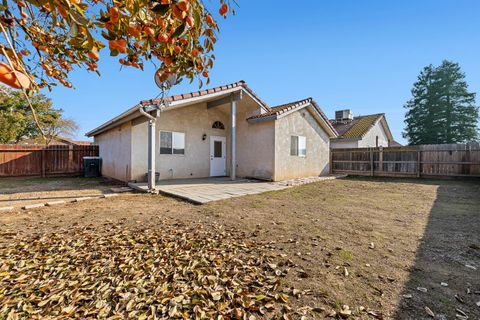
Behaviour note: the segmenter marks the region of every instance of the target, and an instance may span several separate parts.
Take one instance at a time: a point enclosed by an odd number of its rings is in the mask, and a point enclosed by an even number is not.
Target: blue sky
[[[466,75],[471,91],[480,93],[480,0],[408,0],[396,1],[374,0],[324,0],[272,1],[237,0],[240,6],[236,15],[220,23],[221,30],[216,48],[217,61],[211,73],[211,87],[243,80],[270,105],[280,104],[312,96],[330,118],[336,109],[349,108],[357,115],[385,112],[395,139],[405,142],[401,135],[404,125],[404,103],[409,99],[411,87],[422,68],[429,64],[440,64],[444,58],[459,62]],[[154,67],[149,65],[144,71],[129,68],[121,70],[116,58],[111,58],[105,50],[100,65],[101,77],[79,70],[72,73],[71,79],[77,89],[56,88],[48,94],[56,106],[64,109],[67,116],[77,120],[81,128],[77,137],[85,140],[84,133],[131,107],[139,101],[157,96],[158,90],[153,81]],[[198,91],[198,84],[185,82],[173,89],[171,93]]]

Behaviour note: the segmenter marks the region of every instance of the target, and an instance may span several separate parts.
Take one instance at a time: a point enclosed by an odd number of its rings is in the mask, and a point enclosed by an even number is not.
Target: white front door
[[[226,176],[226,137],[212,136],[210,138],[210,176]]]

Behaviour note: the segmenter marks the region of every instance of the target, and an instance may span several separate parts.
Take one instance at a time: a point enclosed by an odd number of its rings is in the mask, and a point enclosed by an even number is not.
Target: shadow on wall
[[[417,252],[414,266],[409,271],[409,278],[403,289],[394,319],[433,319],[428,314],[425,307],[429,308],[435,315],[435,319],[455,319],[457,314],[465,313],[469,319],[480,319],[480,307],[475,304],[480,301],[480,180],[462,182],[454,181],[440,185],[437,191],[437,197],[430,212],[429,219]],[[418,180],[419,183],[429,183],[429,181]]]

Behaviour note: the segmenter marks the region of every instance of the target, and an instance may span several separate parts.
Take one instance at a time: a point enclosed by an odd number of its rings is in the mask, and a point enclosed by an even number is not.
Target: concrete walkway
[[[222,200],[241,196],[285,189],[292,186],[344,177],[344,175],[330,175],[332,176],[312,177],[276,182],[266,182],[255,180],[241,179],[233,181],[226,177],[214,178],[183,179],[173,180],[163,180],[156,183],[156,190],[160,193],[180,198],[198,204],[204,204],[213,201]],[[146,192],[148,191],[147,183],[129,183],[130,187],[139,191]]]
[[[156,189],[161,193],[184,199],[197,204],[203,204],[208,202],[220,200],[252,194],[257,194],[269,191],[281,190],[288,187],[276,183],[242,179],[232,181],[228,178],[222,177],[220,178],[181,179],[175,180],[164,180],[157,182]],[[137,190],[147,192],[147,183],[129,183],[129,186]]]

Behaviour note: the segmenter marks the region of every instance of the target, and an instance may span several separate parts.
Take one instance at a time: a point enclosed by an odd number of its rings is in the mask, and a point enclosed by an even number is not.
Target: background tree
[[[49,145],[55,138],[62,137],[73,138],[78,131],[79,127],[76,121],[70,118],[66,118],[62,116],[55,121],[52,121],[45,125],[43,128],[46,135],[46,144]]]
[[[0,85],[0,143],[17,143],[24,139],[35,139],[40,137],[41,133],[34,120],[28,104],[22,93]],[[72,119],[64,118],[62,109],[53,108],[51,100],[42,94],[33,94],[30,99],[32,104],[37,112],[38,119],[46,134],[46,144],[50,143],[53,139],[59,136],[66,137],[72,137],[78,129],[78,125]]]
[[[407,102],[405,106],[407,110],[405,122],[406,127],[403,135],[411,145],[426,144],[461,143],[473,141],[479,138],[478,131],[479,108],[475,104],[475,93],[468,92],[468,86],[465,80],[465,76],[458,63],[445,61],[438,67],[430,65],[423,69],[413,87],[412,92],[412,99]]]
[[[145,60],[160,64],[160,78],[165,79],[172,74],[192,80],[199,75],[209,79],[208,71],[213,65],[214,56],[212,52],[216,41],[217,23],[201,0],[19,0],[4,0],[0,5],[0,32],[3,36],[0,41],[0,54],[5,62],[0,62],[0,81],[14,88],[35,89],[52,86],[60,83],[68,87],[72,86],[68,81],[68,74],[74,67],[85,68],[96,73],[101,49],[107,45],[111,56],[120,56],[119,63],[123,65],[142,69]],[[219,0],[220,4],[219,14],[225,18],[229,10],[228,0]]]

